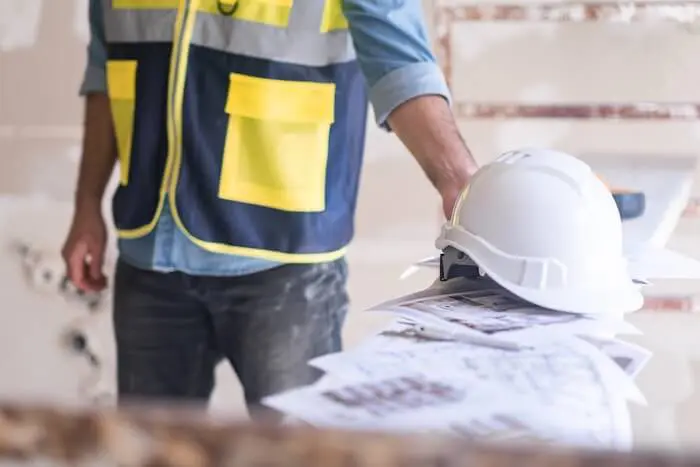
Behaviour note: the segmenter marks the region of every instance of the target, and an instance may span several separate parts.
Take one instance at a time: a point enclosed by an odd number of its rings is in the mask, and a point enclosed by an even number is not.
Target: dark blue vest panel
[[[165,43],[113,44],[108,45],[109,60],[134,60],[138,62],[136,74],[136,89],[132,144],[128,185],[119,187],[113,199],[113,210],[116,227],[120,230],[130,230],[139,228],[150,223],[155,216],[168,153],[168,148],[166,118],[168,79],[171,45]]]
[[[228,54],[191,45],[183,112],[183,148],[176,199],[179,216],[188,232],[196,238],[208,242],[289,253],[321,253],[338,250],[347,245],[353,236],[353,222],[364,147],[367,110],[366,84],[356,61],[322,67],[301,66]],[[230,73],[276,80],[330,83],[336,83],[334,122],[331,126],[326,169],[325,210],[318,212],[294,212],[253,204],[222,199],[218,194],[229,114],[225,112]]]

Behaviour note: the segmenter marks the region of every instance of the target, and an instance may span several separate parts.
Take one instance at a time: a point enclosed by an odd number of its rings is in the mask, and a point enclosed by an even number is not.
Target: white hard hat
[[[567,312],[590,314],[631,312],[642,308],[643,300],[639,286],[634,284],[628,273],[623,251],[622,226],[618,210],[609,190],[584,162],[570,155],[551,150],[529,149],[506,153],[477,172],[456,203],[451,220],[444,225],[435,246],[442,250],[450,246],[468,255],[486,275],[512,293],[529,302],[546,308]]]

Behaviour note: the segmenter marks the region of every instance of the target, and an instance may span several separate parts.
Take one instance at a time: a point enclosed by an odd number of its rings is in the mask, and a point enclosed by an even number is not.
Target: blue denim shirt
[[[369,95],[378,125],[384,126],[388,115],[398,106],[409,99],[423,95],[440,95],[449,100],[449,93],[442,73],[432,52],[426,30],[421,0],[344,0],[344,10],[356,50],[358,60],[369,87]],[[216,254],[205,250],[189,241],[175,225],[168,203],[166,203],[154,231],[139,239],[119,240],[120,258],[133,266],[162,272],[179,271],[194,275],[231,276],[250,274],[271,268],[279,264],[256,258]],[[89,8],[91,37],[88,47],[88,60],[80,95],[106,91],[105,69],[107,56],[106,51],[101,0],[90,0]]]

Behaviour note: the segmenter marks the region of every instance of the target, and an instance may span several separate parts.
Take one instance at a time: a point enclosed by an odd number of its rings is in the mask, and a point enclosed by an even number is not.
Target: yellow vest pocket
[[[107,82],[116,141],[118,153],[120,170],[120,184],[124,186],[128,184],[134,122],[137,62],[133,60],[109,60],[106,67]]]
[[[223,199],[293,212],[320,212],[325,210],[326,172],[330,127],[334,120],[335,84],[273,80],[236,74],[231,74],[226,110],[229,117],[218,196]]]
[[[137,10],[160,9],[178,9],[179,5],[179,0],[112,0],[112,9],[130,9]]]
[[[284,28],[288,26],[290,16],[294,0],[200,0],[198,10],[204,12],[217,15],[228,14],[229,11],[231,18],[274,26]]]
[[[342,4],[343,0],[325,0],[324,10],[323,12],[321,28],[321,32],[325,33],[336,30],[343,30],[348,29],[348,23],[342,11]]]

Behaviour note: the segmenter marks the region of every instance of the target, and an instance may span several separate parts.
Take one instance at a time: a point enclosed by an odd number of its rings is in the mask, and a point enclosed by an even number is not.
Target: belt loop
[[[217,8],[220,14],[224,15],[225,16],[232,16],[238,8],[240,0],[235,0],[230,9],[225,9],[224,4],[225,2],[221,0],[217,0]]]

